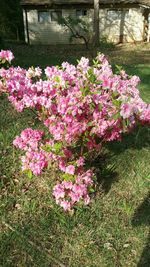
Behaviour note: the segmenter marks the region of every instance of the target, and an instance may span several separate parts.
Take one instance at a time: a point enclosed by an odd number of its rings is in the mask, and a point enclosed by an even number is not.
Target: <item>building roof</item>
[[[40,6],[45,5],[49,6],[54,5],[72,5],[83,4],[92,5],[94,1],[92,0],[68,0],[70,1],[64,0],[21,0],[21,5],[26,6]],[[109,5],[122,4],[126,5],[127,4],[134,4],[150,6],[150,0],[100,0],[100,5]]]

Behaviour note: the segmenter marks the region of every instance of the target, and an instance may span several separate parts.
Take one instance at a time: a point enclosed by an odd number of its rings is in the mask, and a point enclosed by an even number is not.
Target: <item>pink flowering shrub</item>
[[[25,154],[21,157],[22,163],[22,170],[32,173],[39,176],[43,170],[47,168],[50,161],[59,171],[59,175],[53,190],[53,195],[57,204],[61,206],[66,211],[73,209],[76,205],[81,204],[87,205],[90,201],[90,192],[93,192],[94,180],[94,171],[87,166],[87,159],[100,152],[103,144],[110,141],[121,140],[123,134],[131,131],[139,123],[146,124],[150,124],[150,105],[147,104],[140,98],[137,86],[140,80],[137,76],[129,77],[123,70],[117,75],[113,73],[112,69],[104,55],[98,54],[91,67],[88,59],[82,57],[76,66],[70,64],[65,62],[59,67],[47,67],[43,72],[39,67],[26,70],[20,67],[0,68],[0,88],[5,88],[7,92],[9,100],[18,112],[22,112],[25,108],[31,108],[35,110],[40,120],[48,130],[48,134],[40,130],[25,129],[13,142],[14,146],[22,150]],[[10,62],[14,56],[7,51],[1,51],[0,56]]]

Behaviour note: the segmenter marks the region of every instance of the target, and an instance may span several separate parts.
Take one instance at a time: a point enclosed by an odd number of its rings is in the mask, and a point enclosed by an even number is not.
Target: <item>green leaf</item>
[[[55,76],[55,78],[54,78],[57,83],[60,83],[61,80],[59,76]]]
[[[89,192],[92,193],[96,192],[95,191],[95,190],[92,186],[90,189],[89,187]]]
[[[93,63],[96,68],[99,63],[99,61],[95,59],[93,59]]]
[[[126,121],[124,120],[122,120],[123,127],[123,131],[126,132]]]
[[[51,144],[47,144],[43,146],[42,145],[42,149],[47,152],[53,152],[57,154],[60,154],[61,151],[60,151],[62,148],[62,143],[55,143],[54,146],[49,145]]]
[[[89,105],[91,109],[94,109],[95,108],[95,104],[94,103],[90,103]]]
[[[57,153],[59,153],[62,148],[62,143],[55,143],[53,147],[51,148]]]
[[[126,125],[129,126],[130,122],[128,118],[126,120]]]
[[[112,94],[112,97],[115,98],[118,96],[118,92],[114,91]]]
[[[121,105],[121,101],[119,100],[114,100],[116,99],[112,100],[112,102],[116,107],[120,107]]]
[[[91,74],[89,78],[90,82],[93,83],[96,81],[96,76],[93,74]]]
[[[3,64],[7,61],[4,59],[1,60],[2,64]]]
[[[29,168],[28,170],[24,170],[23,172],[26,176],[27,175],[28,178],[31,179],[32,179],[32,177],[33,175],[31,170]]]
[[[121,70],[123,70],[123,67],[120,65],[115,65],[116,71],[117,69],[116,73],[120,73]]]
[[[94,83],[96,80],[97,79],[95,73],[94,75],[93,70],[91,67],[88,71],[88,78],[91,83]]]
[[[115,121],[116,120],[121,117],[120,112],[117,113],[112,116],[112,117]]]
[[[87,85],[86,87],[81,87],[80,89],[82,93],[82,97],[83,95],[84,97],[88,95],[89,94],[91,94],[90,89]]]
[[[90,123],[89,121],[87,125],[90,126],[88,127],[93,126],[93,122],[90,121]]]
[[[101,104],[98,105],[99,111],[102,111],[103,105]]]
[[[41,147],[42,149],[43,150],[47,152],[51,152],[52,150],[52,146],[48,144],[45,145]]]
[[[65,173],[62,175],[63,180],[68,181],[74,181],[75,179],[74,175],[69,174]]]
[[[101,85],[103,82],[100,80],[96,80],[98,81],[95,81],[96,86],[97,85]],[[101,93],[101,92],[100,91],[100,93]]]

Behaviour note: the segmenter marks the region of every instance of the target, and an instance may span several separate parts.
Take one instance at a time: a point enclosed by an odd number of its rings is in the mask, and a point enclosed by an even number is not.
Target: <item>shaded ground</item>
[[[16,64],[20,64],[20,60],[24,66],[37,65],[44,67],[48,65],[55,64],[59,64],[63,61],[71,61],[75,64],[78,57],[78,60],[81,56],[85,56],[93,59],[93,49],[86,50],[83,45],[47,45],[43,46],[39,45],[31,46],[23,44],[19,45],[13,44],[9,44],[5,44],[5,48],[11,49],[16,56]],[[138,44],[125,44],[113,46],[104,45],[97,50],[104,53],[108,56],[111,64],[140,64],[150,64],[150,43],[140,43]]]

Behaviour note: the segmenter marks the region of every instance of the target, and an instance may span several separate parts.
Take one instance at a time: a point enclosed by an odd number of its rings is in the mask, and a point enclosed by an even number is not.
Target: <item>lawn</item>
[[[135,130],[132,134],[123,137],[123,142],[115,142],[106,146],[104,150],[104,155],[94,163],[97,168],[101,178],[98,182],[97,190],[89,207],[82,209],[78,209],[73,216],[64,213],[55,204],[51,195],[51,191],[55,175],[54,171],[45,173],[40,177],[35,177],[31,180],[23,175],[20,171],[19,153],[12,146],[13,138],[20,133],[25,127],[36,127],[37,122],[34,119],[34,114],[28,111],[20,114],[16,112],[8,102],[5,96],[0,96],[0,162],[1,184],[1,236],[0,247],[1,258],[0,262],[2,267],[29,267],[33,266],[44,267],[132,267],[150,267],[150,261],[149,245],[150,241],[149,226],[150,215],[149,211],[150,207],[150,196],[149,192],[150,178],[150,128],[144,127]],[[149,49],[143,48],[137,46],[136,49],[118,48],[112,51],[106,51],[112,64],[122,64],[129,74],[137,74],[141,79],[140,91],[142,97],[145,101],[150,102],[150,82],[149,78],[150,74],[150,58],[148,62]],[[27,67],[32,64],[43,67],[49,64],[60,64],[63,60],[73,62],[82,54],[87,55],[87,51],[74,52],[68,51],[64,54],[62,50],[60,53],[50,52],[48,48],[30,48],[22,46],[18,47],[11,47],[16,55],[16,60],[15,64]]]

